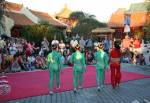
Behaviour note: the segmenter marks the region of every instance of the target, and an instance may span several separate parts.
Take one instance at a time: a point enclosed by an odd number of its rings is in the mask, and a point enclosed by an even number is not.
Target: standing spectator
[[[128,35],[127,36],[126,34],[125,39],[122,40],[122,48],[124,51],[128,50],[131,44],[131,41]]]
[[[76,46],[73,44],[77,44],[78,42],[74,36],[73,37],[73,38],[70,42],[71,47],[74,48]]]
[[[0,48],[3,49],[6,44],[6,43],[0,36]]]
[[[134,47],[134,52],[137,51],[139,55],[140,52],[141,54],[141,42],[138,37],[136,34],[135,39],[133,43]]]
[[[62,52],[63,53],[65,48],[65,44],[62,39],[59,44],[60,52]]]
[[[75,51],[74,48],[75,48],[75,44],[79,43],[78,42],[74,36],[73,38],[70,42],[70,47],[71,45],[70,51],[71,53]]]
[[[59,41],[55,38],[57,37],[55,35],[54,38],[51,43],[51,45],[57,44],[58,45],[59,45]]]
[[[27,58],[29,56],[31,56],[33,49],[32,45],[29,40],[26,45],[26,54]]]
[[[49,43],[47,39],[45,38],[47,37],[44,37],[42,43],[42,47],[44,51],[44,52],[45,57],[48,53],[49,49]]]
[[[121,53],[120,49],[119,42],[115,41],[114,43],[114,47],[110,53],[110,62],[111,76],[111,83],[114,90],[116,87],[117,86],[119,86],[121,78],[120,65],[121,61],[120,63],[121,57]]]
[[[92,40],[90,39],[92,38],[90,38],[86,40],[85,45],[88,50],[92,48],[93,44]]]
[[[83,38],[83,36],[82,36],[79,42],[79,43],[81,47],[81,51],[84,51],[85,44],[85,40]]]
[[[15,43],[11,43],[9,48],[10,54],[10,55],[14,56],[17,52],[18,51],[16,47]]]
[[[110,44],[110,40],[106,37],[108,36],[106,36],[103,42],[104,46],[104,51],[108,54],[109,54]]]

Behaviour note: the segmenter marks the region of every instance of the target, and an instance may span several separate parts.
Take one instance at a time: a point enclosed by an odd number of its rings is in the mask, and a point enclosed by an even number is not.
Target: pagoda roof
[[[54,16],[64,18],[69,18],[69,17],[72,12],[67,6],[66,3],[64,7],[59,13],[58,13]]]

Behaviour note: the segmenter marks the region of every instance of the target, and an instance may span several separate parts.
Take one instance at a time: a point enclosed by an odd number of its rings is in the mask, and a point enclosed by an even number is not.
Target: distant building
[[[19,36],[20,34],[20,30],[23,25],[32,25],[37,24],[41,21],[46,21],[50,23],[52,25],[62,30],[65,30],[67,26],[67,25],[63,23],[58,20],[57,20],[48,14],[48,13],[37,11],[32,10],[26,7],[25,8],[23,4],[20,4],[9,2],[6,1],[5,6],[5,15],[10,18],[14,21],[14,25],[12,29],[11,30],[11,35],[17,37],[15,36]]]
[[[131,31],[132,32],[130,32],[132,36],[136,35],[140,35],[138,36],[143,37],[144,35],[144,28],[146,25],[150,20],[150,12],[147,11],[147,7],[148,3],[146,2],[142,2],[144,3],[139,3],[131,4],[130,8],[129,10],[123,9],[125,8],[119,9],[114,13],[112,15],[109,21],[109,23],[108,23],[110,28],[115,29],[114,37],[119,39],[119,38],[123,39],[125,36],[124,29],[125,23],[125,19],[126,15],[128,15],[130,19],[130,25],[129,23]]]
[[[55,14],[55,18],[64,23],[67,24],[68,27],[67,28],[66,32],[70,33],[72,28],[75,26],[76,26],[77,22],[78,21],[74,18],[70,18],[70,14],[73,12],[68,8],[67,4],[65,4],[63,9],[58,13]]]

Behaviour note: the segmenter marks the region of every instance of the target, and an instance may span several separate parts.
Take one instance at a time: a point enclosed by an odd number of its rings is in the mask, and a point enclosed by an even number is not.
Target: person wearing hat
[[[53,86],[54,75],[56,75],[56,84],[57,88],[60,88],[60,70],[62,70],[63,66],[61,59],[61,54],[57,51],[58,47],[58,45],[57,44],[53,44],[52,47],[52,52],[48,54],[47,58],[48,62],[48,68],[50,75],[50,82],[49,83],[50,89],[49,93],[52,94],[53,94],[52,90]]]
[[[84,53],[83,55],[80,51],[80,46],[77,42],[75,45],[75,49],[76,51],[71,55],[71,59],[70,60],[72,61],[70,62],[74,64],[73,71],[73,75],[74,89],[75,94],[77,90],[77,85],[78,75],[79,77],[79,82],[80,80],[79,85],[80,90],[82,88],[83,80],[83,74],[86,69],[85,58]]]
[[[114,47],[110,53],[110,64],[111,76],[111,80],[112,88],[115,89],[117,85],[118,87],[121,79],[120,65],[121,61],[119,60],[121,60],[121,56],[120,43],[117,41],[114,42]]]
[[[98,87],[97,88],[99,92],[100,90],[100,83],[102,83],[101,87],[103,88],[104,86],[105,74],[105,70],[108,69],[108,56],[104,51],[104,47],[102,43],[98,43],[96,46],[96,50],[98,50],[94,53],[94,57],[96,61],[96,75],[97,83]],[[103,81],[100,81],[101,80]]]

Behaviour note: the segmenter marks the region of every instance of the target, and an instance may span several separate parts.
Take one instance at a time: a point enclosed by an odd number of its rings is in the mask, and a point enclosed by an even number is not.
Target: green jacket
[[[57,51],[52,51],[52,52],[48,54],[47,58],[48,62],[48,69],[51,70],[59,70],[63,69],[63,64],[61,60],[61,56],[59,52]]]
[[[85,58],[84,53],[83,55],[80,51],[76,51],[76,52],[72,54],[71,59],[71,63],[75,64],[74,65],[74,71],[84,71],[86,69]]]
[[[103,51],[98,50],[98,51],[94,53],[94,57],[96,61],[96,69],[107,69],[108,67],[108,55]]]

